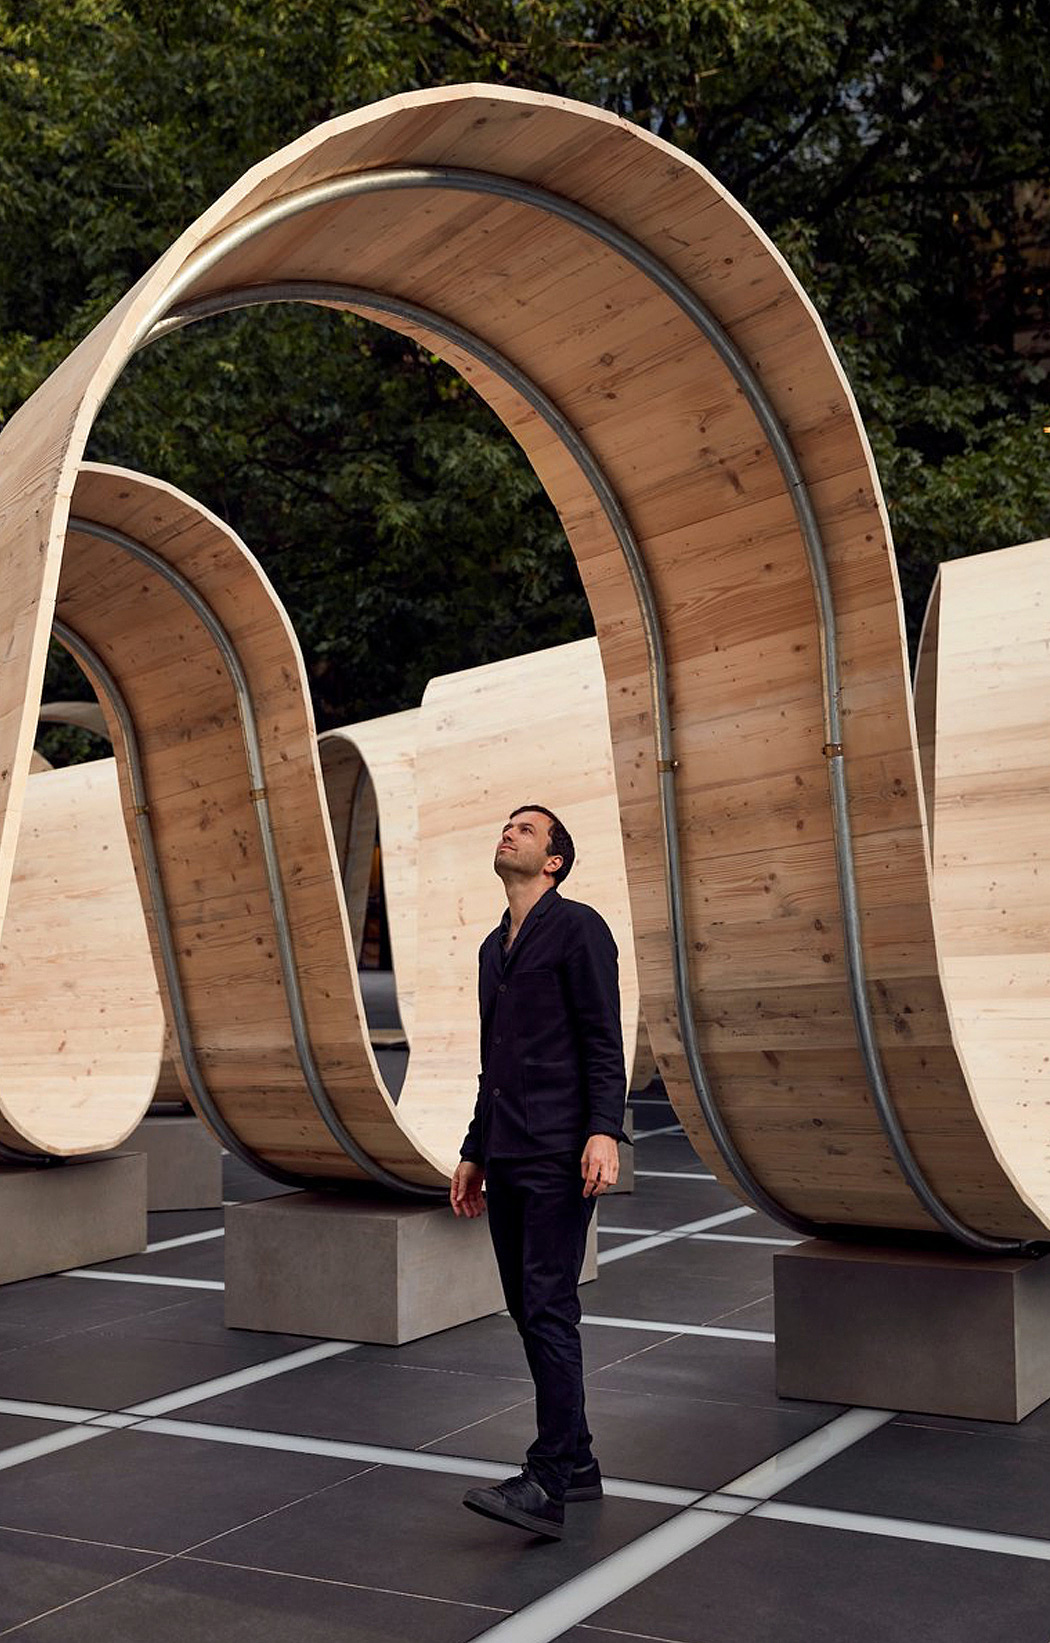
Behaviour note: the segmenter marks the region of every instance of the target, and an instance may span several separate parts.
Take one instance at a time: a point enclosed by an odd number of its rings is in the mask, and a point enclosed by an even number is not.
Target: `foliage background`
[[[642,123],[707,164],[781,246],[821,311],[858,396],[888,498],[912,633],[939,560],[1050,534],[1050,8],[1033,0],[754,0],[249,0],[0,0],[0,419],[9,415],[173,238],[249,165],[319,121],[396,91],[469,79],[515,84],[584,99]],[[89,454],[139,467],[184,487],[230,521],[265,562],[303,641],[321,727],[416,704],[429,676],[591,632],[588,610],[557,520],[523,458],[484,407],[446,367],[394,336],[343,315],[278,308],[207,323],[155,345],[126,371],[96,428]],[[40,745],[58,760],[85,755],[83,734],[51,729]],[[48,680],[49,695],[84,694],[78,674],[58,652]]]

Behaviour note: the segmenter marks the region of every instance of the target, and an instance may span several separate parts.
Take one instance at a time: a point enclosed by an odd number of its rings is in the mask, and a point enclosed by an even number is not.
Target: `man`
[[[486,1183],[489,1224],[507,1306],[522,1337],[536,1392],[537,1434],[520,1475],[490,1488],[468,1490],[463,1504],[489,1517],[556,1539],[562,1535],[565,1503],[601,1497],[601,1476],[585,1418],[578,1285],[595,1198],[616,1182],[626,1093],[616,945],[604,920],[590,906],[562,899],[558,892],[576,857],[572,839],[557,817],[542,805],[526,805],[514,811],[503,829],[493,864],[506,889],[508,911],[479,949],[481,1068],[477,1101],[450,1190],[456,1216],[476,1217],[486,1208],[481,1189]]]

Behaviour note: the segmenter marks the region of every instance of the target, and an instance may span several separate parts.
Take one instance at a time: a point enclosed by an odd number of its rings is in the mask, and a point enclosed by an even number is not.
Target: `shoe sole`
[[[565,1504],[571,1504],[598,1500],[603,1498],[603,1490],[601,1482],[596,1484],[574,1488],[570,1487],[564,1497]]]
[[[468,1492],[463,1499],[463,1505],[478,1514],[499,1522],[504,1522],[549,1539],[560,1540],[563,1535],[563,1526],[555,1524],[509,1506],[499,1510],[494,1510],[488,1505],[470,1497],[472,1492]]]

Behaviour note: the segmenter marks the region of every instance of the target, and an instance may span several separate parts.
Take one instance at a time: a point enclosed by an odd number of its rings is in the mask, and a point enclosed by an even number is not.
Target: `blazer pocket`
[[[525,1100],[525,1123],[530,1135],[538,1139],[568,1139],[575,1141],[580,1122],[580,1102],[574,1065],[565,1061],[544,1061],[525,1058],[522,1063],[522,1083]]]

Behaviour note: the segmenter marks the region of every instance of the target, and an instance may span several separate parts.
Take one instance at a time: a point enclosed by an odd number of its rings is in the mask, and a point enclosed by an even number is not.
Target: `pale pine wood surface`
[[[924,627],[916,694],[926,713],[921,744],[927,756],[933,803],[932,848],[935,914],[946,984],[962,1052],[984,1120],[1006,1164],[1034,1204],[1050,1200],[1050,879],[1046,867],[1046,840],[1050,833],[1050,653],[1046,632],[1050,611],[1050,539],[942,564]]]
[[[349,280],[418,301],[476,330],[528,370],[569,417],[603,464],[638,534],[660,608],[670,663],[694,1013],[716,1093],[741,1148],[769,1191],[793,1210],[823,1219],[912,1228],[929,1224],[893,1161],[874,1112],[850,1020],[833,854],[827,822],[816,617],[805,559],[786,484],[738,387],[692,324],[644,275],[564,221],[517,203],[429,191],[368,196],[298,215],[208,265],[189,263],[200,246],[213,253],[222,229],[297,187],[378,165],[449,164],[525,178],[610,218],[665,260],[716,313],[757,373],[792,438],[826,544],[839,634],[846,757],[870,995],[893,1096],[921,1165],[955,1213],[986,1230],[1036,1236],[1044,1224],[986,1136],[953,1044],[937,963],[920,783],[895,573],[877,480],[852,397],[812,307],[763,233],[699,165],[630,124],[557,98],[489,87],[454,87],[403,96],[331,121],[253,169],[189,230],[0,434],[0,508],[10,662],[0,690],[0,754],[8,818],[0,837],[0,891],[12,858],[30,744],[22,722],[35,711],[67,500],[95,408],[135,342],[175,289],[193,296],[260,279]],[[642,991],[650,1034],[673,1100],[699,1150],[718,1167],[685,1072],[672,995],[645,653],[632,585],[610,530],[570,459],[535,413],[482,369],[468,372],[523,445],[564,519],[594,612],[606,675]],[[187,779],[212,750],[188,746],[164,780]],[[747,973],[757,943],[762,981]]]
[[[4,1030],[0,1038],[0,1140],[19,1149],[29,1148],[61,1156],[103,1151],[121,1144],[141,1120],[154,1093],[161,1065],[163,1024],[144,919],[123,826],[114,760],[107,759],[34,775],[28,783],[17,859],[0,949],[0,986],[4,1003]]]
[[[400,1019],[406,1035],[411,1039],[416,981],[417,860],[418,830],[415,772],[419,709],[414,708],[322,733],[318,742],[332,806],[332,783],[328,775],[329,768],[365,768],[373,793],[381,848],[386,908]],[[333,813],[333,825],[338,838],[340,828]],[[363,866],[358,860],[355,871],[360,874]],[[355,914],[350,910],[352,928]],[[359,827],[358,839],[365,835]]]

